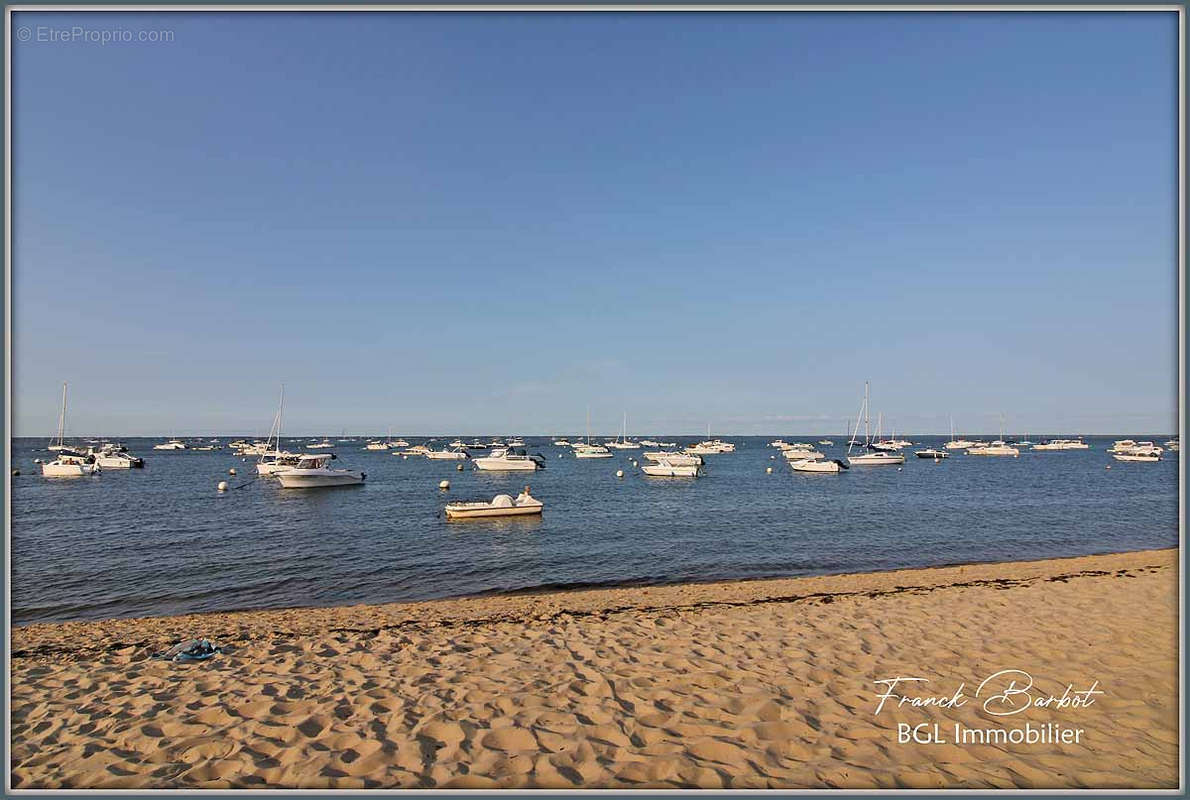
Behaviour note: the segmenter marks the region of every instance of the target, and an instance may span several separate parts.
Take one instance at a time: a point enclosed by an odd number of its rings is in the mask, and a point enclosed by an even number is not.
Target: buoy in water
[[[617,478],[622,478],[624,474],[623,470],[617,470],[616,475]]]
[[[220,492],[224,492],[228,490],[228,483],[225,481],[220,481],[217,486],[217,490]]]
[[[407,460],[408,456],[404,455],[402,457],[403,460]]]
[[[773,470],[772,467],[767,467],[766,470],[766,474],[772,474]]]
[[[230,470],[229,468],[229,475],[233,476],[237,474],[237,472],[235,468],[231,468]]]
[[[19,469],[13,469],[12,472],[12,476],[15,477],[20,475],[20,473]]]
[[[439,484],[439,488],[443,490],[448,490],[450,487],[450,482],[447,480],[442,480]]]
[[[456,467],[456,471],[463,471],[463,465],[461,464],[457,464]]]
[[[39,464],[43,463],[42,459],[38,458],[35,458],[34,461],[35,464]]]

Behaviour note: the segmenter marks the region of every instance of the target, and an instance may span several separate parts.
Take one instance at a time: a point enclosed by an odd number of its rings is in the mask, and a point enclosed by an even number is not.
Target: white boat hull
[[[314,488],[356,485],[362,484],[365,479],[364,473],[348,470],[314,469],[310,470],[291,468],[274,473],[283,488]]]
[[[609,451],[597,451],[575,450],[575,457],[579,459],[612,458],[613,454]]]
[[[655,464],[647,464],[640,467],[642,472],[647,475],[657,477],[697,477],[699,473],[699,468],[697,465]]]
[[[824,454],[818,451],[796,450],[783,450],[784,457],[791,462],[796,461],[816,461],[825,458]]]
[[[535,471],[539,468],[537,463],[533,460],[519,461],[510,461],[502,459],[478,458],[480,459],[474,459],[474,463],[478,469],[485,471]]]
[[[884,452],[878,452],[849,457],[847,460],[849,466],[884,466],[903,465],[905,461],[904,455]]]
[[[79,477],[96,473],[100,471],[95,465],[71,463],[61,464],[50,462],[41,465],[42,471],[42,475],[46,477]]]
[[[1019,449],[1012,447],[985,447],[983,448],[972,448],[967,450],[967,455],[990,456],[1015,456],[1019,455]]]
[[[540,515],[543,511],[543,505],[516,506],[504,507],[495,507],[485,504],[481,507],[466,507],[471,504],[447,505],[445,512],[447,519],[461,519],[532,515]]]
[[[466,453],[449,451],[448,452],[434,451],[425,454],[425,458],[432,460],[464,460],[469,457]]]
[[[790,465],[793,470],[801,472],[814,473],[839,473],[841,469],[840,465],[834,461],[820,461],[807,459],[791,461]]]

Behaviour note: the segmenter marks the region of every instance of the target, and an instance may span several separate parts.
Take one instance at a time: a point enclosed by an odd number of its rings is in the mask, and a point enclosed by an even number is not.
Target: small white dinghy
[[[365,473],[359,471],[343,469],[332,469],[327,466],[328,462],[336,456],[327,454],[304,454],[299,458],[297,466],[273,473],[284,488],[318,488],[362,484],[366,477]]]
[[[660,458],[655,463],[643,464],[639,467],[644,474],[657,477],[699,477],[701,467],[697,464],[678,464],[664,458]]]
[[[459,519],[530,515],[541,515],[545,504],[530,495],[530,486],[525,486],[524,491],[515,498],[505,494],[496,495],[491,501],[461,502],[448,503],[445,507],[445,515],[448,520]]]
[[[802,459],[789,462],[792,469],[799,472],[820,473],[826,473],[831,474],[838,473],[843,469],[849,468],[838,460],[824,460]]]

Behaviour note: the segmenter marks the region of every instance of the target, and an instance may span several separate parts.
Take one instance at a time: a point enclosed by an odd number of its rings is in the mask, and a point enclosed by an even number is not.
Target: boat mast
[[[865,445],[870,444],[870,426],[869,403],[869,382],[865,380],[864,414],[865,428]]]
[[[62,399],[58,431],[58,439],[57,443],[60,447],[64,445],[64,434],[66,413],[67,393],[67,383],[63,382]]]
[[[588,403],[587,409],[586,432],[587,445],[590,446],[590,407]]]

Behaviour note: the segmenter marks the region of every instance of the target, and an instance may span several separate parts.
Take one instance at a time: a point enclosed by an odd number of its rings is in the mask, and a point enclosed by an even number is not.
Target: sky
[[[286,433],[578,434],[615,432],[627,413],[629,434],[841,434],[859,410],[865,380],[888,433],[974,432],[1043,434],[1171,432],[1177,429],[1177,16],[1168,13],[97,13],[13,14],[13,416],[16,435],[50,436],[56,429],[62,381],[70,384],[68,435],[264,434],[284,383]]]

